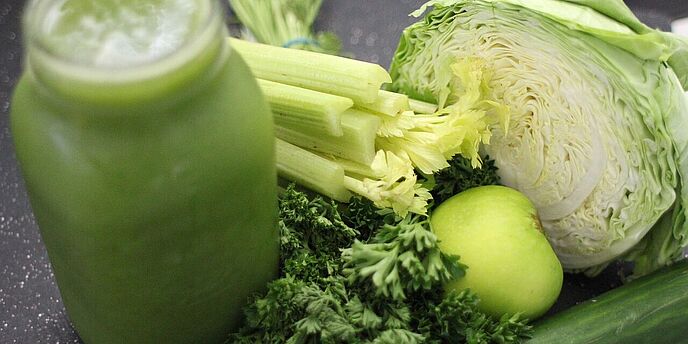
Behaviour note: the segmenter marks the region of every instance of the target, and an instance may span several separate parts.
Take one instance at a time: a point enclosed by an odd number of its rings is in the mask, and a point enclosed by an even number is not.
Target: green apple
[[[534,205],[521,193],[513,189],[501,186],[484,186],[471,189],[454,196],[443,203],[433,212],[430,219],[433,231],[440,241],[439,245],[441,250],[446,253],[460,256],[460,261],[468,266],[465,276],[449,283],[445,288],[460,290],[469,288],[476,293],[481,300],[479,307],[483,311],[493,316],[498,317],[506,313],[522,313],[525,318],[534,319],[545,313],[556,300],[561,290],[563,279],[563,271],[559,261],[543,233]]]

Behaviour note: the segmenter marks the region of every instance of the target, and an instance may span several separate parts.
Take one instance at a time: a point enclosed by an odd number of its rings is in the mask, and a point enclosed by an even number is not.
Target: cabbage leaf
[[[390,69],[394,81],[391,89],[405,93],[413,98],[444,105],[446,95],[452,95],[460,84],[450,67],[474,59],[484,60],[491,75],[489,86],[493,99],[510,107],[509,129],[497,128],[483,153],[494,158],[503,184],[517,188],[536,204],[548,238],[566,269],[594,272],[616,259],[634,260],[638,276],[680,259],[682,248],[688,244],[688,225],[686,223],[688,187],[682,187],[688,181],[688,100],[683,89],[688,86],[688,43],[685,40],[644,26],[620,0],[432,0],[413,14],[419,16],[432,7],[423,20],[405,29]],[[445,106],[449,106],[461,100],[449,96]]]

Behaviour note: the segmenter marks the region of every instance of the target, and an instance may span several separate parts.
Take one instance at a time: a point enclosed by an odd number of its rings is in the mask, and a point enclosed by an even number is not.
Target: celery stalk
[[[408,96],[402,94],[381,90],[378,92],[378,98],[373,103],[365,104],[356,104],[357,107],[377,113],[393,117],[410,108]]]
[[[433,114],[438,111],[438,106],[434,104],[429,103],[413,99],[409,99],[409,101],[410,109],[419,114]]]
[[[345,176],[343,185],[344,184],[346,188],[352,192],[365,197],[367,198],[370,196],[369,193],[365,185],[361,180],[347,176]]]
[[[314,191],[338,201],[345,202],[349,201],[352,195],[344,186],[345,173],[342,167],[335,163],[299,147],[298,147],[276,138],[276,152],[277,168],[279,176],[299,184]]]
[[[366,165],[356,162],[344,159],[334,159],[334,161],[341,166],[344,170],[347,176],[354,176],[362,178],[375,178],[375,174],[370,165]]]
[[[385,69],[378,65],[346,58],[307,51],[277,47],[229,38],[230,43],[234,48],[244,59],[256,77],[272,81],[345,97],[352,99],[354,102],[364,104],[372,103],[377,99],[380,88],[382,84],[391,82],[391,78]]]
[[[340,136],[344,134],[341,125],[341,114],[354,105],[351,99],[284,84],[259,79],[258,82],[275,115],[274,116],[275,123],[279,125],[296,125],[322,131],[333,136]]]
[[[244,26],[242,37],[250,38],[259,42],[276,46],[282,46],[337,55],[341,49],[341,41],[333,32],[312,32],[312,25],[318,14],[323,0],[229,0],[232,8],[238,18]]]
[[[250,29],[250,31],[257,40],[263,43],[277,46],[281,46],[293,39],[304,37],[310,38],[311,34],[311,26],[315,19],[321,6],[322,0],[308,1],[304,3],[309,6],[300,6],[297,8],[293,6],[287,1],[266,1],[244,0],[229,0],[234,12],[244,25]]]
[[[342,113],[341,121],[342,125],[343,133],[342,137],[336,137],[330,136],[318,131],[310,131],[302,127],[276,125],[276,135],[278,138],[304,148],[350,160],[366,165],[371,164],[376,154],[375,145],[377,131],[380,125],[380,117],[355,109],[350,109]]]

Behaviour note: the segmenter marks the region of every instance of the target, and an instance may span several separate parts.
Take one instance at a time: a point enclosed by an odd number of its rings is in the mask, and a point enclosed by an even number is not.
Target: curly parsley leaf
[[[390,209],[381,209],[376,207],[373,202],[365,198],[359,196],[351,197],[351,201],[342,213],[342,217],[345,222],[360,233],[361,240],[366,241],[372,237],[377,230],[386,224],[392,224],[397,222],[395,213]]]
[[[289,275],[304,281],[317,283],[319,279],[337,274],[341,268],[339,261],[340,249],[349,247],[359,233],[345,224],[337,209],[337,204],[332,201],[328,202],[320,197],[316,197],[310,201],[304,193],[297,191],[292,184],[281,196],[279,202],[279,225],[281,237],[281,248],[280,263],[283,276]]]
[[[530,336],[532,329],[519,315],[506,315],[499,319],[494,319],[477,310],[480,298],[468,289],[460,292],[452,291],[444,295],[440,292],[436,292],[434,296],[419,302],[414,302],[414,322],[419,332],[430,338],[430,343],[450,343],[455,342],[457,338],[462,338],[461,342],[473,344],[508,343],[517,343]]]
[[[431,176],[434,180],[431,191],[434,201],[434,206],[438,205],[454,195],[471,188],[486,185],[498,185],[500,181],[494,161],[486,156],[481,167],[477,168],[473,168],[470,160],[459,155],[457,155],[449,162],[450,166],[438,172]]]
[[[350,283],[371,282],[375,287],[376,293],[385,297],[395,300],[402,300],[406,298],[406,293],[421,290],[427,290],[464,275],[465,266],[458,262],[458,257],[448,256],[441,252],[437,244],[438,240],[429,228],[429,222],[427,218],[415,215],[411,215],[394,225],[384,225],[369,243],[355,242],[350,248],[343,250],[342,255],[344,262],[344,275],[348,276]]]

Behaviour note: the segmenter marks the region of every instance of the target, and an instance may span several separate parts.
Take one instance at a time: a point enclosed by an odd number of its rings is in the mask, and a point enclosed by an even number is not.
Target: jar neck
[[[27,71],[41,90],[55,99],[85,106],[112,108],[118,108],[179,100],[211,80],[224,65],[230,52],[226,40],[227,34],[221,14],[216,1],[200,0],[207,8],[202,15],[204,23],[199,29],[186,38],[184,43],[165,55],[145,62],[113,67],[79,62],[54,52],[46,48],[39,25],[45,20],[41,5],[55,0],[43,0],[32,3],[29,7],[25,19],[25,30],[27,34]]]

